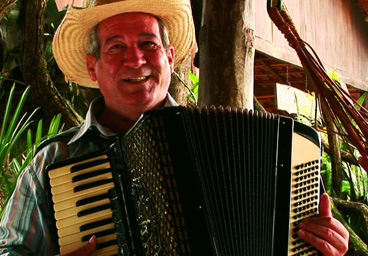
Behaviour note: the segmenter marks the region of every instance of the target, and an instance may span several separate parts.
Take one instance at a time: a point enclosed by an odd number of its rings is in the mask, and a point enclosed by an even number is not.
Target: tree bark
[[[342,162],[340,146],[340,142],[337,129],[332,119],[328,113],[324,104],[322,104],[322,113],[326,123],[327,132],[328,136],[328,141],[330,153],[331,162],[332,180],[332,188],[335,192],[338,198],[341,194],[342,182],[342,176],[343,172],[342,167]]]
[[[40,104],[47,117],[51,118],[53,116],[58,113],[61,113],[65,128],[68,128],[79,124],[83,120],[74,110],[70,105],[59,93],[53,85],[52,81],[48,72],[44,52],[43,36],[44,12],[47,4],[47,0],[33,0],[31,1],[23,1],[21,12],[23,18],[22,23],[22,58],[21,69],[25,82],[31,86],[33,92],[39,100],[39,104]]]
[[[189,100],[188,96],[189,90],[183,83],[184,83],[189,86],[191,85],[191,82],[188,75],[188,72],[191,71],[191,58],[187,58],[187,60],[182,64],[178,66],[175,70],[175,72],[179,75],[180,79],[174,74],[173,73],[171,82],[172,81],[170,85],[169,91],[171,95],[179,105],[186,106],[189,104]]]
[[[341,160],[354,165],[359,166],[359,164],[356,158],[349,152],[342,150],[340,150],[341,156]],[[322,138],[321,143],[322,141],[323,150],[329,155],[333,153],[328,142]]]
[[[244,108],[253,109],[253,76],[254,54],[254,37],[255,19],[254,0],[206,0],[204,6],[203,22],[200,33],[200,72],[199,105],[219,105]]]
[[[0,21],[2,20],[7,12],[10,11],[10,10],[16,2],[18,0],[1,0],[0,3]]]

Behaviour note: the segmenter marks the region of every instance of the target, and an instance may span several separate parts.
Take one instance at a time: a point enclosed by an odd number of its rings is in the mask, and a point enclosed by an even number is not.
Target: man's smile
[[[129,82],[138,82],[146,80],[150,77],[148,76],[142,76],[140,77],[135,77],[123,79],[124,81]]]

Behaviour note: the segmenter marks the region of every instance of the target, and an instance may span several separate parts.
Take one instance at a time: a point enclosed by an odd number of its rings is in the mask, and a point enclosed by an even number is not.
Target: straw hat
[[[95,25],[108,18],[118,14],[132,12],[142,12],[151,14],[160,18],[168,29],[170,44],[174,46],[175,54],[175,67],[182,62],[189,54],[195,45],[195,35],[190,0],[107,0],[97,0],[95,6],[83,9],[70,7],[56,32],[53,42],[53,53],[58,65],[63,72],[67,80],[89,87],[98,87],[97,83],[92,81],[88,73],[86,64],[87,44],[90,32]]]

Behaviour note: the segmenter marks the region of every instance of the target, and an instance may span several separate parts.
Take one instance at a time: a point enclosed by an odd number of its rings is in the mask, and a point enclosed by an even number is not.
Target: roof
[[[254,94],[263,107],[268,111],[273,113],[277,113],[275,97],[275,87],[276,83],[287,84],[306,92],[310,92],[313,91],[312,82],[308,80],[306,74],[302,68],[268,56],[256,50],[254,66]],[[365,92],[347,85],[350,95],[356,100]]]

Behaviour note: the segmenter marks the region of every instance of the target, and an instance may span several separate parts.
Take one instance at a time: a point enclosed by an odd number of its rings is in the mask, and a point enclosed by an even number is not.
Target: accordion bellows
[[[128,133],[121,137],[107,151],[94,153],[57,163],[48,167],[61,253],[72,251],[81,246],[94,233],[98,238],[98,255],[247,255],[317,255],[317,251],[296,236],[298,222],[317,214],[320,191],[320,137],[313,129],[286,117],[237,109],[171,107],[147,112]]]

